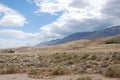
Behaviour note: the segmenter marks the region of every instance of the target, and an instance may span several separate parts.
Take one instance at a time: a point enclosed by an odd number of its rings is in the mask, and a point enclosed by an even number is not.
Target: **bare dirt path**
[[[91,74],[93,75],[88,74],[78,75],[64,76],[58,76],[52,79],[36,79],[30,78],[25,74],[11,74],[7,75],[0,75],[0,80],[74,80],[79,77],[88,76],[94,77],[93,78],[93,80],[120,80],[120,78],[105,78],[104,76],[97,74]]]

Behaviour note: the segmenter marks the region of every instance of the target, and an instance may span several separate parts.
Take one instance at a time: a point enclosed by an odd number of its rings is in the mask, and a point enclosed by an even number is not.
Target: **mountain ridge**
[[[68,35],[68,36],[61,39],[59,39],[48,41],[43,42],[36,45],[34,46],[40,46],[53,45],[60,44],[72,41],[84,39],[93,39],[105,37],[108,37],[120,34],[120,25],[116,26],[112,26],[112,27],[100,30],[91,32],[80,32],[74,33],[70,35]]]

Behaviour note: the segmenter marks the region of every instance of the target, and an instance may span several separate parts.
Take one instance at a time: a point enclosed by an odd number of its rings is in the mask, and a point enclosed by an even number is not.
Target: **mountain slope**
[[[69,51],[67,52],[72,52],[73,50],[73,53],[75,49],[76,50],[79,52],[85,52],[89,51],[87,52],[92,51],[90,52],[95,51],[101,52],[102,51],[108,52],[106,51],[113,51],[111,50],[116,51],[120,51],[120,43],[107,44],[105,43],[111,41],[120,42],[120,35],[116,35],[116,36],[107,37],[103,38],[91,39],[92,40],[85,39],[79,40],[68,42],[62,44],[58,44],[49,46],[38,47],[40,51],[41,49],[43,53],[44,51],[49,52],[60,52],[58,51],[62,52]]]
[[[62,39],[57,39],[55,40],[54,40],[42,42],[36,45],[36,46],[40,46],[51,45],[56,44]]]
[[[104,50],[105,52],[108,51],[113,51],[111,50],[116,51],[120,51],[120,35],[116,35],[116,36],[107,37],[103,38],[91,39],[92,40],[85,39],[79,40],[68,42],[62,44],[58,44],[49,46],[37,47],[32,47],[28,46],[15,48],[7,49],[1,49],[0,52],[1,53],[3,53],[7,50],[7,51],[10,50],[15,51],[15,53],[19,54],[23,53],[30,54],[37,53],[41,53],[41,51],[43,55],[43,51],[46,55],[47,54],[58,52],[64,52],[68,51],[69,52],[73,51],[73,52],[77,50],[79,52],[87,52],[87,51],[89,52],[96,51],[100,52]],[[119,43],[106,44],[106,42],[110,42],[110,41],[114,42],[118,42]]]
[[[44,44],[42,43],[40,43],[36,46],[43,46],[48,45],[52,45],[64,43],[76,40],[85,39],[93,39],[105,37],[108,37],[120,34],[120,24],[119,26],[115,26],[101,30],[97,31],[89,32],[80,32],[72,34],[62,39],[54,40],[46,42],[48,43],[44,42]]]

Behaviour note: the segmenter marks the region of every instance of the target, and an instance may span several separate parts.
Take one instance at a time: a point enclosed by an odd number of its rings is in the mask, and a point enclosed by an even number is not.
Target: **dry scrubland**
[[[52,78],[56,76],[67,75],[74,75],[93,74],[100,74],[107,78],[111,78],[110,80],[113,78],[116,78],[112,80],[120,80],[120,43],[115,41],[120,41],[119,38],[120,40],[119,36],[115,36],[115,37],[104,38],[92,40],[82,40],[70,42],[63,44],[56,45],[52,46],[47,46],[39,48],[40,47],[23,47],[11,49],[4,49],[0,50],[0,74],[6,74],[23,73],[27,73],[29,77],[36,78],[43,78],[48,79]],[[71,80],[104,80],[101,78],[97,79],[93,79],[93,77],[89,76],[85,76],[83,77],[76,77],[78,78],[68,79]]]

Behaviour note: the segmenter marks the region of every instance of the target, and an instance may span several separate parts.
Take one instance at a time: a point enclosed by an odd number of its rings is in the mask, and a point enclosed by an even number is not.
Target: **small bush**
[[[27,72],[28,75],[36,75],[41,73],[42,72],[38,69],[29,69]]]
[[[84,54],[79,58],[83,59],[87,59],[89,56],[89,54]]]
[[[114,52],[113,56],[112,54],[112,59],[116,60],[120,60],[120,53],[118,52]]]
[[[56,66],[56,67],[52,69],[52,75],[63,75],[68,73],[70,71],[64,66]]]
[[[120,42],[114,41],[113,40],[105,42],[105,44],[120,44]]]
[[[11,50],[5,50],[4,53],[15,53],[15,51]]]
[[[6,68],[2,68],[1,70],[0,68],[0,74],[7,74],[7,69]]]
[[[78,78],[75,80],[92,80],[92,77],[88,76],[86,77]]]
[[[91,60],[96,60],[97,58],[97,56],[96,55],[92,55],[91,58]]]
[[[118,65],[112,65],[110,66],[104,70],[103,74],[107,77],[118,78],[120,78],[120,66]]]
[[[34,69],[29,69],[31,70],[27,71],[28,76],[34,78],[39,78],[37,79],[42,78],[49,76],[51,76],[51,70],[48,68],[40,68],[42,69],[32,68]]]
[[[0,74],[10,74],[19,73],[20,71],[17,67],[13,66],[9,66],[11,67],[7,67],[0,69]]]

